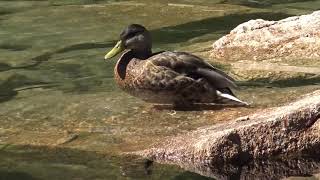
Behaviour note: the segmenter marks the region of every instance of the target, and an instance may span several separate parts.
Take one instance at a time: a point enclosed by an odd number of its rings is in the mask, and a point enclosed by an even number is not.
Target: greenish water
[[[5,150],[2,150],[0,154],[1,160],[0,179],[21,180],[56,179],[127,179],[183,179],[193,177],[199,177],[201,179],[207,179],[193,173],[188,173],[176,167],[156,164],[141,159],[130,157],[107,156],[91,152],[66,149],[55,149],[55,150],[42,147],[34,148],[26,146],[24,147],[9,147]]]
[[[118,90],[113,80],[113,68],[116,60],[105,62],[103,58],[106,51],[113,46],[121,30],[130,23],[141,23],[149,28],[153,36],[155,51],[164,49],[186,50],[205,57],[201,52],[209,49],[213,41],[226,34],[240,23],[257,18],[276,20],[294,15],[312,12],[320,7],[320,1],[285,0],[279,1],[268,0],[260,1],[238,0],[180,0],[176,1],[156,0],[119,1],[113,0],[44,0],[30,1],[10,0],[6,1],[0,0],[0,144],[31,145],[32,149],[22,146],[19,151],[3,149],[0,153],[0,157],[7,159],[0,164],[0,179],[16,178],[33,179],[60,179],[65,176],[69,179],[139,179],[143,178],[166,179],[205,178],[171,166],[156,165],[153,175],[143,174],[144,170],[132,168],[130,174],[142,173],[141,177],[122,175],[120,161],[124,161],[127,166],[135,166],[135,160],[123,160],[121,153],[144,149],[170,136],[190,131],[202,126],[211,125],[223,120],[248,114],[260,108],[276,106],[294,99],[300,95],[320,88],[315,82],[306,81],[284,85],[249,82],[243,82],[241,88],[236,92],[243,99],[254,104],[253,108],[227,108],[220,110],[191,111],[174,113],[170,110],[157,111],[151,106]],[[77,138],[67,143],[58,144],[69,134],[75,134]],[[66,148],[60,151],[37,149],[38,146]],[[93,166],[86,166],[87,160]]]

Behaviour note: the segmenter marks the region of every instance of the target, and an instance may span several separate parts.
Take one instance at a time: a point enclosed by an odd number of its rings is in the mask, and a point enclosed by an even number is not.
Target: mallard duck
[[[185,52],[165,51],[156,53],[152,53],[152,44],[150,32],[144,27],[138,24],[131,24],[123,30],[120,35],[120,39],[112,50],[105,55],[105,60],[109,59],[126,50],[117,62],[114,71],[114,75],[116,82],[120,88],[126,92],[147,102],[158,104],[171,104],[175,106],[186,106],[199,103],[233,103],[245,105],[248,103],[239,100],[233,93],[230,88],[236,88],[236,84],[234,83],[234,79],[197,56]]]

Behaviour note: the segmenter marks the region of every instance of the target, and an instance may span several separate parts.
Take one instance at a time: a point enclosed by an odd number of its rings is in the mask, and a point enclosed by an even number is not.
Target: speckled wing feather
[[[200,58],[191,54],[183,52],[174,52],[166,51],[155,55],[149,58],[150,62],[157,66],[161,67],[165,67],[177,73],[190,78],[196,80],[200,78],[204,78],[208,80],[213,87],[218,88],[235,88],[236,84],[234,83],[234,79],[232,78],[222,71],[214,67]]]
[[[167,67],[168,66],[160,66],[153,63],[153,61],[149,61],[144,64],[143,71],[137,76],[136,77],[134,81],[135,87],[139,87],[141,89],[146,89],[154,91],[161,91],[165,90],[170,91],[179,91],[184,88],[191,86],[198,82],[195,82],[197,81],[193,79],[177,72],[172,69]]]

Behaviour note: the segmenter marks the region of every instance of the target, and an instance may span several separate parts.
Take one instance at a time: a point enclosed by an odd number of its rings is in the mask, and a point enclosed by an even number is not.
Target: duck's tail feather
[[[218,90],[216,90],[217,96],[222,98],[223,99],[238,103],[242,105],[247,105],[245,106],[250,105],[246,102],[242,101],[236,97],[232,94],[233,95],[226,93],[224,93]]]

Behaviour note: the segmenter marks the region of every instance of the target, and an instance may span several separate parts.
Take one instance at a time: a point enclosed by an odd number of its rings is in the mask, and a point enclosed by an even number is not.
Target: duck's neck
[[[150,56],[151,58],[152,52],[151,48],[149,48],[147,49],[140,50],[134,49],[131,50],[135,58],[143,60],[148,59]]]

